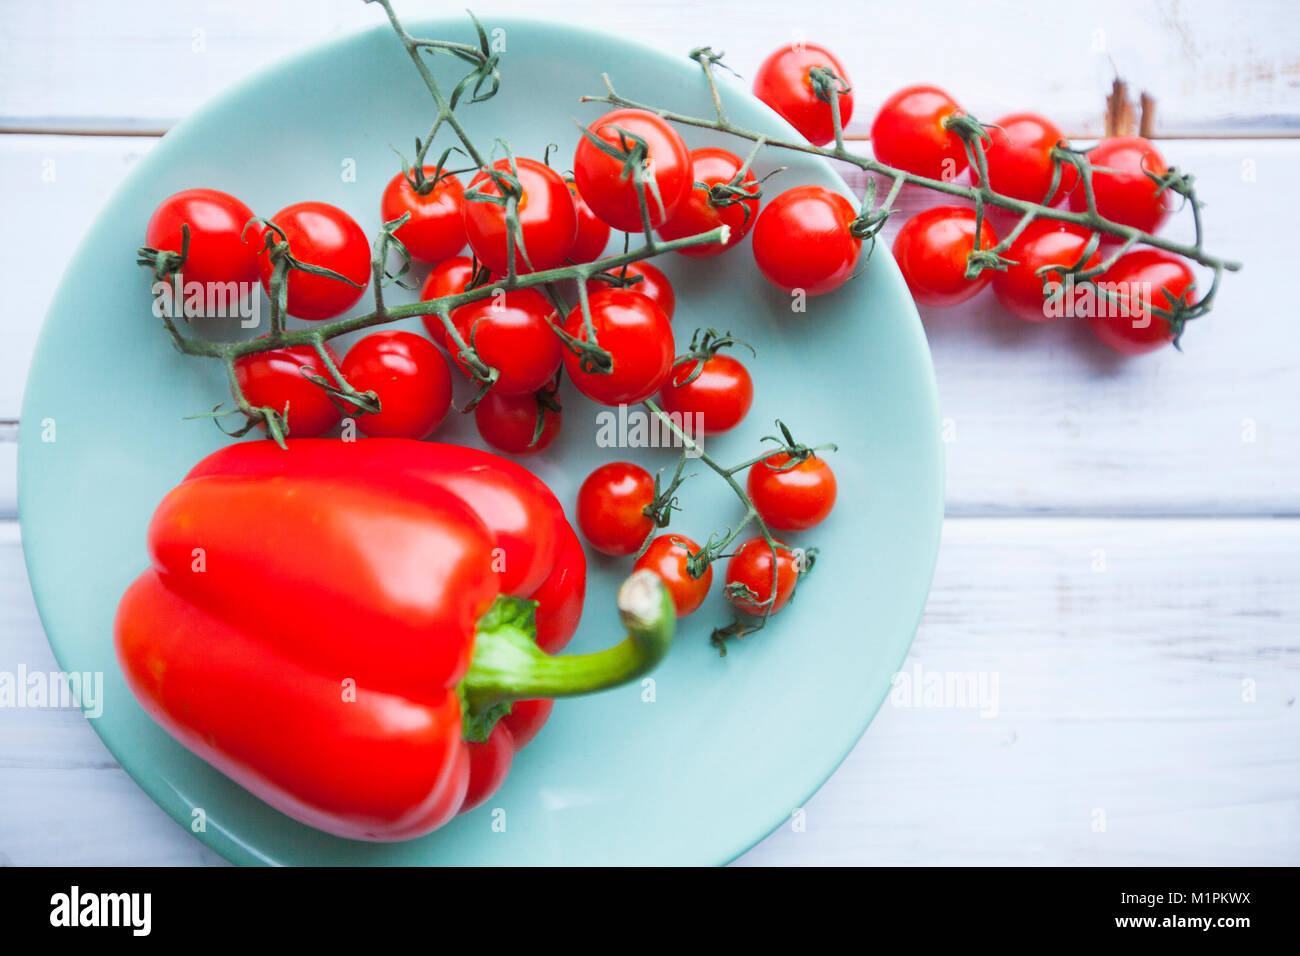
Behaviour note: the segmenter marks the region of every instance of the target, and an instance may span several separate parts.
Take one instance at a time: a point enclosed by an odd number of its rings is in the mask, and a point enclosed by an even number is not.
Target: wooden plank
[[[727,52],[730,65],[748,78],[769,51],[798,37],[835,46],[853,80],[863,126],[874,105],[907,82],[934,82],[949,88],[967,107],[989,120],[1020,108],[1052,114],[1071,134],[1096,135],[1101,129],[1104,97],[1116,70],[1157,97],[1162,135],[1248,135],[1294,133],[1300,114],[1295,91],[1300,79],[1292,6],[1283,0],[1266,0],[1236,7],[1229,18],[1216,4],[1171,4],[1157,0],[1094,0],[1083,20],[1064,26],[1058,8],[1005,0],[937,0],[919,11],[915,6],[842,2],[799,5],[770,0],[713,6],[703,19],[698,4],[684,0],[626,0],[594,6],[582,0],[551,0],[545,17],[553,22],[614,30],[678,55],[705,43]],[[348,31],[382,23],[382,11],[353,0],[283,0],[277,3],[212,4],[201,0],[141,0],[113,3],[73,0],[56,17],[40,5],[13,5],[0,25],[0,125],[28,130],[163,130],[222,90],[272,61]],[[474,5],[489,27],[494,15],[538,16],[536,5],[504,0]],[[414,18],[446,11],[420,0],[398,0],[398,13]],[[614,67],[593,54],[590,68],[594,93],[600,71]]]
[[[13,283],[5,303],[4,340],[0,358],[0,420],[18,420],[26,374],[42,322],[56,288],[79,243],[104,204],[137,161],[157,140],[149,138],[62,136],[13,136],[0,136],[0,182],[5,183],[5,215],[0,217],[0,274]],[[94,322],[98,317],[89,314],[84,320]],[[143,240],[144,222],[139,227]]]
[[[1300,608],[1300,523],[1293,520],[958,519],[948,521],[930,605],[903,674],[923,688],[928,674],[955,682],[973,675],[990,692],[981,708],[921,697],[888,701],[857,748],[805,809],[801,833],[785,826],[741,860],[747,864],[1300,864],[1300,714],[1294,704],[1300,684],[1300,640],[1293,626]],[[136,789],[78,715],[48,711],[0,711],[0,852],[7,863],[207,863],[215,860]],[[10,638],[0,649],[0,669],[55,667],[31,604],[13,523],[0,524],[0,630]]]
[[[0,521],[16,518],[17,514],[17,491],[16,482],[17,452],[16,437],[13,433],[15,429],[0,425]]]
[[[997,520],[948,520],[930,605],[903,674],[998,675],[998,716],[983,718],[978,708],[898,706],[888,701],[867,735],[806,810],[805,831],[784,827],[744,858],[746,863],[909,864],[1295,864],[1300,861],[1300,718],[1294,705],[1300,681],[1300,644],[1293,625],[1299,606],[1296,522],[1242,521]]]
[[[969,515],[1023,512],[1121,514],[1293,514],[1300,510],[1300,486],[1294,479],[1300,447],[1300,420],[1293,413],[1300,388],[1288,350],[1271,344],[1294,340],[1294,317],[1277,303],[1272,277],[1289,272],[1288,250],[1258,224],[1300,218],[1300,196],[1289,185],[1290,172],[1300,163],[1300,143],[1288,141],[1178,141],[1164,144],[1169,159],[1196,172],[1206,203],[1207,230],[1214,249],[1245,261],[1246,270],[1226,280],[1216,312],[1189,330],[1185,350],[1123,361],[1095,343],[1081,320],[1034,327],[1006,316],[988,291],[956,310],[924,310],[946,419],[950,514]],[[10,291],[7,349],[0,351],[0,420],[16,418],[36,330],[73,247],[68,237],[82,235],[99,206],[152,140],[123,137],[0,136],[0,178],[13,185],[10,215],[0,219],[0,274],[24,276]],[[927,193],[904,194],[883,238],[888,243],[906,215],[933,201]],[[12,512],[12,472],[0,467],[0,514]],[[54,162],[55,182],[41,181],[48,162]],[[864,357],[868,375],[872,362],[889,358]]]

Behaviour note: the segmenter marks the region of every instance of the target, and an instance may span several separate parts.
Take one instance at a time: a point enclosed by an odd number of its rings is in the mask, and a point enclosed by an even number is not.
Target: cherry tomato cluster
[[[969,204],[931,208],[909,220],[895,238],[893,254],[917,303],[940,308],[965,301],[990,284],[1005,309],[1026,321],[1043,322],[1069,311],[1062,305],[1067,275],[1109,266],[1077,286],[1092,302],[1080,308],[1101,343],[1126,354],[1144,353],[1176,340],[1178,330],[1151,308],[1172,312],[1193,304],[1194,278],[1187,261],[1154,248],[1126,251],[1111,262],[1087,228],[1057,221],[1034,220],[1005,251],[1006,269],[968,270],[970,253],[995,247],[999,240],[988,220],[979,221]],[[866,225],[845,198],[818,187],[800,186],[776,196],[762,212],[754,228],[754,253],[761,272],[778,287],[817,296],[838,288],[855,270]],[[883,102],[871,125],[871,144],[877,161],[916,175],[951,182],[964,175],[977,186],[982,176],[956,127],[966,112],[949,93],[928,84],[903,88]],[[1032,112],[1012,113],[985,127],[980,143],[989,188],[1008,197],[1048,206],[1066,204],[1075,212],[1088,211],[1088,197],[1075,164],[1058,157],[1057,147],[1067,149],[1061,130],[1048,119]],[[838,105],[841,130],[854,108],[850,82],[838,60],[826,48],[806,44],[779,49],[762,63],[752,91],[816,146],[835,139],[833,107]],[[1095,212],[1101,217],[1154,234],[1170,213],[1171,192],[1160,183],[1169,169],[1153,143],[1139,136],[1112,136],[1088,152]]]
[[[726,555],[725,596],[733,608],[745,616],[764,619],[789,603],[799,577],[811,567],[809,554],[773,537],[771,543],[762,535],[752,536],[727,555],[711,544],[706,548],[679,532],[661,532],[674,505],[675,482],[664,489],[641,465],[618,461],[599,466],[584,480],[577,497],[577,523],[584,537],[598,552],[617,557],[635,556],[634,570],[652,570],[667,585],[679,618],[697,611],[713,584],[712,562]],[[831,466],[811,448],[795,447],[754,460],[747,468],[746,495],[766,529],[788,532],[811,529],[829,517],[837,496],[837,484]]]
[[[918,304],[942,307],[966,301],[988,285],[1008,312],[1029,322],[1043,322],[1071,313],[1071,304],[1065,302],[1068,275],[1100,268],[1108,260],[1105,245],[1115,240],[1071,223],[1039,219],[1026,226],[1006,248],[1006,269],[985,269],[972,278],[966,266],[977,241],[975,210],[963,204],[930,208],[907,221],[894,239],[893,254]],[[1149,311],[1192,305],[1194,279],[1189,265],[1177,256],[1152,248],[1125,252],[1092,278],[1095,288],[1081,281],[1076,289],[1092,299],[1082,311],[1100,342],[1126,355],[1147,352],[1174,341],[1177,333],[1168,320]],[[984,158],[989,188],[1012,198],[1084,212],[1088,209],[1087,194],[1074,164],[1057,157],[1067,147],[1061,130],[1044,116],[1023,112],[1010,114],[985,127]],[[977,185],[981,179],[951,121],[965,113],[950,95],[932,86],[908,86],[885,101],[872,126],[872,146],[878,160],[915,174],[951,181],[965,174]],[[1169,168],[1151,141],[1133,135],[1108,137],[1088,152],[1095,209],[1101,217],[1154,234],[1170,214],[1170,193],[1159,182]],[[999,243],[991,223],[985,220],[979,224],[978,249],[989,250]]]
[[[232,379],[250,405],[278,413],[287,433],[306,438],[323,434],[354,414],[362,434],[424,438],[437,428],[451,407],[451,368],[496,370],[475,406],[476,426],[489,445],[516,455],[537,453],[554,441],[563,419],[556,391],[563,373],[585,397],[609,405],[637,403],[664,390],[676,354],[671,321],[676,305],[673,287],[658,267],[637,261],[586,280],[586,303],[560,315],[553,300],[534,288],[503,290],[442,315],[423,317],[429,340],[408,331],[376,331],[359,339],[342,359],[328,346],[282,348],[239,356]],[[614,229],[641,232],[645,218],[668,240],[729,226],[727,240],[684,250],[694,256],[713,256],[736,244],[752,225],[758,205],[758,184],[739,157],[718,147],[689,152],[671,124],[644,110],[615,110],[592,123],[575,150],[572,176],[567,179],[540,160],[509,155],[478,171],[466,186],[453,170],[424,165],[394,175],[380,197],[380,213],[407,256],[430,267],[419,290],[424,301],[498,283],[505,277],[600,259]],[[357,304],[375,270],[365,235],[348,213],[324,202],[299,202],[262,221],[235,196],[198,188],[168,197],[155,212],[145,235],[153,260],[198,282],[261,281],[268,294],[280,287],[283,314],[313,323],[336,317]],[[723,428],[733,426],[744,413],[720,411],[718,391],[745,371],[732,358],[701,358],[710,367],[681,389],[667,388],[674,410],[689,411],[696,402]],[[589,359],[597,346],[608,358],[601,364]]]
[[[170,196],[157,207],[146,229],[146,246],[178,255],[177,267],[186,282],[216,283],[260,281],[269,294],[277,271],[284,269],[284,308],[286,314],[312,323],[334,318],[356,305],[372,277],[369,242],[357,222],[342,209],[324,202],[300,202],[286,207],[266,220],[256,219],[248,206],[234,196],[212,189],[190,189]],[[451,380],[446,360],[428,340],[411,332],[383,329],[357,340],[341,361],[331,346],[277,349],[240,356],[233,363],[233,379],[250,405],[275,409],[295,437],[316,437],[334,428],[345,414],[358,414],[364,407],[349,403],[330,380],[335,371],[357,393],[380,397],[380,410],[359,417],[359,430],[370,436],[425,438],[439,426],[451,407]],[[418,250],[458,250],[462,244],[446,234],[458,227],[460,184],[443,179],[428,197],[419,195],[402,176],[385,191],[382,202],[386,214],[398,205],[415,214],[403,227]]]
[[[761,275],[785,292],[816,296],[835,291],[855,273],[862,252],[862,232],[857,226],[859,215],[853,204],[841,194],[817,185],[800,185],[780,193],[765,206],[754,225],[753,253]],[[851,119],[854,103],[848,76],[838,59],[826,48],[813,44],[798,44],[778,49],[761,64],[753,82],[753,92],[814,145],[825,145],[835,138],[834,109],[837,100],[841,127]]]

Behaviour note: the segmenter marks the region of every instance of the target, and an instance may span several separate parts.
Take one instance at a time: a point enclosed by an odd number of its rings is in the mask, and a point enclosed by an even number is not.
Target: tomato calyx
[[[848,227],[849,234],[860,241],[868,242],[867,261],[874,250],[875,240],[890,216],[894,213],[893,204],[902,189],[903,179],[896,179],[885,199],[878,206],[876,202],[877,185],[874,177],[869,179],[861,202],[859,215],[849,222]]]
[[[706,362],[724,348],[739,346],[746,348],[756,357],[756,350],[747,342],[735,336],[729,331],[722,333],[713,328],[701,329],[697,328],[694,332],[687,352],[677,357],[672,365],[674,369],[688,363],[693,363],[693,367],[686,377],[679,381],[671,375],[669,380],[674,387],[681,388],[694,382],[704,371]]]
[[[649,145],[644,137],[617,125],[608,124],[600,128],[617,133],[618,145],[612,143],[579,122],[579,127],[585,140],[604,153],[623,164],[619,179],[631,178],[636,190],[644,232],[648,237],[652,234],[651,220],[646,197],[648,190],[656,205],[659,222],[667,218],[668,211],[662,198],[655,177],[646,175],[649,156]]]
[[[334,270],[303,262],[292,255],[289,242],[283,230],[270,219],[258,217],[249,222],[245,227],[244,235],[253,224],[261,224],[265,229],[263,251],[276,267],[277,273],[282,269],[285,276],[289,270],[296,270],[320,277],[334,279],[356,288],[363,288],[363,285]],[[405,215],[392,222],[393,228],[404,224],[409,216]]]
[[[1196,287],[1194,281],[1176,295],[1163,286],[1156,290],[1166,303],[1163,307],[1153,302],[1145,302],[1141,307],[1151,316],[1167,323],[1172,336],[1171,343],[1177,350],[1182,351],[1180,341],[1188,322],[1199,317],[1209,310],[1205,304],[1213,296],[1219,277],[1216,272],[1210,293],[1194,304],[1191,300]],[[1093,284],[1099,298],[1105,298],[1112,307],[1122,310],[1128,305],[1123,292],[1112,288],[1103,288]]]
[[[585,374],[610,375],[613,371],[613,357],[610,352],[599,345],[589,303],[589,297],[584,283],[580,282],[578,286],[579,294],[579,305],[583,319],[583,333],[585,337],[581,339],[571,334],[557,321],[553,326],[553,330],[567,350],[578,358],[579,370]],[[599,273],[602,277],[606,273]]]
[[[1168,304],[1168,308],[1152,305],[1149,310],[1151,314],[1166,321],[1171,329],[1173,347],[1182,352],[1180,342],[1188,321],[1197,318],[1207,310],[1199,305],[1190,303],[1191,295],[1195,288],[1194,282],[1180,295],[1175,296],[1163,287],[1159,290]],[[1214,280],[1217,285],[1218,277],[1217,273]],[[1202,303],[1211,297],[1207,295]]]
[[[409,211],[382,224],[380,234],[376,244],[372,267],[377,273],[379,280],[376,285],[382,298],[382,287],[393,283],[409,291],[419,288],[418,282],[407,282],[403,278],[412,268],[412,256],[404,243],[396,236],[395,232],[412,219]],[[394,271],[388,264],[388,252],[390,248],[396,250],[399,256],[400,264]]]
[[[686,565],[687,574],[696,579],[703,577],[714,561],[730,556],[727,550],[735,540],[731,528],[722,533],[712,532],[704,544],[695,551],[688,550]]]
[[[379,414],[382,409],[379,397],[373,390],[359,391],[353,388],[342,375],[332,358],[323,349],[320,353],[330,373],[329,378],[305,365],[301,370],[302,376],[323,390],[332,403],[344,414],[354,417],[364,414]]]
[[[795,550],[775,539],[769,537],[764,539],[773,557],[773,584],[770,595],[764,601],[758,592],[742,581],[728,581],[724,587],[724,594],[733,605],[747,607],[747,619],[738,615],[731,623],[715,628],[710,634],[710,644],[718,650],[720,657],[727,656],[727,642],[743,638],[762,630],[774,610],[779,592],[775,585],[778,574],[777,565],[781,551],[798,557],[794,560],[795,580],[785,604],[792,600],[801,580],[811,573],[815,565],[819,549],[813,548]],[[757,620],[749,615],[750,609],[758,615]]]
[[[578,696],[605,690],[634,680],[656,667],[670,649],[675,631],[676,614],[671,595],[661,580],[650,571],[638,571],[629,576],[619,588],[616,604],[626,636],[621,642],[602,651],[579,655],[549,656],[536,645],[536,601],[499,595],[477,624],[473,656],[468,670],[456,689],[462,704],[463,735],[469,741],[485,742],[499,719],[509,713],[514,701]]]
[[[558,392],[560,380],[560,373],[557,369],[556,377],[550,384],[534,393],[533,397],[537,408],[535,429],[527,447],[532,448],[536,446],[541,439],[546,427],[548,413],[555,414],[561,413],[563,409],[558,397]]]
[[[1157,174],[1146,168],[1144,164],[1142,171],[1156,186],[1156,196],[1160,196],[1167,190],[1178,195],[1186,202],[1197,203],[1194,191],[1194,176],[1183,173],[1175,167],[1171,166],[1162,174]]]
[[[137,265],[149,267],[157,280],[165,280],[180,270],[188,258],[190,242],[190,229],[188,223],[181,223],[182,242],[180,251],[161,250],[142,245],[137,251]]]
[[[810,458],[816,456],[817,451],[838,451],[837,445],[833,443],[811,446],[799,443],[795,440],[791,431],[779,418],[775,423],[782,435],[778,436],[763,436],[761,440],[776,442],[780,447],[774,452],[770,452],[750,464],[761,464],[776,471],[789,471]],[[766,459],[781,454],[787,455],[788,460],[777,467],[769,464]]]
[[[730,182],[710,184],[698,181],[693,184],[695,188],[706,191],[708,205],[717,209],[723,209],[740,203],[745,223],[752,215],[751,204],[761,199],[762,195],[761,183],[787,167],[782,167],[769,173],[760,180],[746,184],[742,182],[743,178],[749,171],[747,166],[742,168]]]
[[[271,304],[271,325],[274,330],[282,329],[288,303],[288,277],[291,271],[300,271],[314,276],[335,280],[358,289],[364,288],[363,284],[355,281],[334,270],[300,261],[292,253],[289,241],[283,229],[270,219],[262,217],[256,217],[244,226],[243,235],[247,236],[248,230],[256,224],[263,227],[263,251],[272,265],[272,271],[268,286],[268,293]],[[390,240],[397,242],[388,228],[396,229],[410,217],[404,216],[384,226]]]
[[[404,154],[397,152],[403,164],[402,170],[404,178],[415,194],[422,196],[426,196],[433,192],[439,184],[460,174],[477,172],[478,167],[472,166],[453,170],[445,167],[453,151],[464,155],[464,150],[458,147],[452,146],[443,151],[433,166],[435,175],[430,176],[425,173],[426,166],[422,164],[407,164]],[[416,155],[423,155],[424,145],[417,135],[416,142]]]
[[[961,138],[972,166],[976,166],[975,160],[977,151],[973,149],[972,144],[977,140],[987,145],[992,143],[992,139],[986,127],[973,116],[965,112],[953,112],[944,117],[940,122],[941,126]],[[987,180],[987,170],[985,170],[982,181]]]
[[[730,181],[711,184],[699,181],[694,183],[693,188],[705,192],[705,205],[721,214],[731,206],[740,204],[741,221],[736,226],[736,237],[732,238],[730,224],[724,224],[724,228],[728,230],[718,248],[722,251],[739,241],[750,231],[751,220],[756,218],[758,206],[763,194],[763,184],[773,175],[785,171],[788,167],[779,167],[757,180],[752,177],[747,160]],[[749,176],[748,181],[743,181],[744,176]],[[682,255],[692,255],[689,251]]]
[[[530,272],[533,268],[525,246],[522,224],[519,217],[520,204],[524,199],[524,191],[520,181],[518,165],[512,151],[506,146],[506,155],[509,166],[509,172],[496,168],[496,163],[484,166],[480,172],[485,178],[476,184],[471,184],[465,191],[465,201],[489,203],[503,208],[507,229],[507,252],[508,274],[512,276],[518,273],[518,257],[520,256]],[[498,190],[496,194],[485,192],[485,188],[489,183],[494,184]]]
[[[872,208],[874,204],[875,184],[874,179],[869,181],[867,192],[863,205],[863,211],[849,223],[848,230],[851,236],[868,244],[867,259],[874,249],[874,240],[883,228],[887,220],[894,210],[884,205],[878,208]]]
[[[980,249],[982,218],[977,216],[975,228],[974,241],[975,246],[967,256],[967,262],[965,272],[965,278],[972,281],[978,279],[984,271],[1006,271],[1013,262],[1002,255],[994,249]]]
[[[644,284],[646,280],[644,276],[630,271],[626,264],[615,271],[603,271],[595,273],[589,277],[588,281],[595,281],[603,283],[610,288],[630,288],[636,291],[641,291],[634,288],[639,284]]]
[[[763,184],[771,177],[785,171],[789,167],[782,166],[772,170],[760,178],[753,180],[751,166],[758,152],[757,145],[728,181],[712,183],[694,181],[693,188],[706,192],[706,202],[710,207],[721,210],[740,203],[742,214],[743,232],[748,229],[748,222],[754,214],[754,208],[763,196]],[[752,177],[747,183],[746,177]]]
[[[707,70],[715,65],[720,67],[738,79],[742,76],[723,61],[725,53],[715,52],[710,45],[692,49],[687,55],[688,59],[694,60]]]
[[[838,97],[852,92],[852,88],[846,79],[840,76],[830,67],[818,66],[810,69],[807,74],[815,96],[820,100],[836,108],[837,106]],[[838,113],[836,109],[836,125],[839,126]]]
[[[477,50],[469,44],[438,40],[418,39],[410,36],[398,20],[389,5],[384,3],[385,10],[392,25],[413,59],[418,58],[421,51],[444,52],[474,67],[454,87],[448,98],[448,112],[454,111],[466,92],[470,92],[469,103],[479,103],[489,100],[499,91],[500,83],[499,63],[501,55],[493,50],[487,33],[472,11],[466,11],[475,29],[478,41]]]
[[[232,438],[242,438],[260,425],[265,427],[267,436],[273,440],[282,448],[287,448],[286,441],[289,435],[288,419],[289,405],[287,401],[281,410],[268,406],[254,406],[244,401],[239,407],[223,410],[224,403],[219,403],[207,412],[184,416],[182,420],[189,421],[204,419],[211,419],[223,433]],[[242,426],[229,430],[221,420],[232,415],[244,415],[245,420]]]
[[[666,486],[662,485],[662,469],[654,474],[654,487],[652,500],[642,510],[642,514],[651,519],[653,525],[633,558],[638,560],[646,551],[654,540],[657,532],[668,527],[670,523],[672,512],[681,510],[676,494],[681,485],[691,475],[683,475],[686,456],[680,456],[674,474]],[[703,572],[691,575],[698,578]]]

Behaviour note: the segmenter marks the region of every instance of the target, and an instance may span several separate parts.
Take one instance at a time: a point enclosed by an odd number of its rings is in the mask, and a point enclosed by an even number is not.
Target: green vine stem
[[[731,556],[729,549],[750,524],[754,524],[768,547],[772,557],[772,575],[769,595],[764,601],[751,604],[762,613],[749,616],[758,620],[746,620],[738,614],[733,623],[714,629],[711,640],[722,656],[726,655],[726,641],[746,636],[762,629],[767,623],[777,596],[779,572],[778,549],[784,546],[776,540],[768,526],[735,476],[749,467],[783,451],[793,457],[805,457],[814,450],[794,442],[783,423],[777,423],[789,441],[758,456],[734,466],[723,465],[711,456],[666,412],[651,398],[641,403],[653,415],[681,442],[682,451],[675,475],[666,492],[657,493],[651,507],[656,524],[638,554],[643,553],[656,532],[668,525],[667,514],[676,507],[672,495],[683,480],[682,473],[687,456],[696,458],[722,479],[744,507],[744,513],[738,524],[721,534],[715,534],[698,550],[688,556],[687,571],[693,577],[700,577],[714,561]],[[819,448],[834,449],[835,445],[824,445]],[[811,567],[799,571],[801,578]],[[661,501],[666,498],[668,506],[662,508]]]

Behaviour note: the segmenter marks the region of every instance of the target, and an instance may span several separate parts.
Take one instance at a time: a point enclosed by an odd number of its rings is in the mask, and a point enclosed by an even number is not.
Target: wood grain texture
[[[1245,271],[1226,280],[1215,312],[1189,329],[1184,348],[1126,361],[1095,342],[1082,320],[1034,326],[1007,316],[988,290],[957,310],[922,310],[938,376],[948,447],[948,513],[958,515],[1015,513],[1168,514],[1294,514],[1300,512],[1300,483],[1295,480],[1300,449],[1300,381],[1290,349],[1274,344],[1294,341],[1294,311],[1279,307],[1279,277],[1289,273],[1288,252],[1260,223],[1300,220],[1300,194],[1289,186],[1289,175],[1300,163],[1300,141],[1178,141],[1162,144],[1169,159],[1196,172],[1207,205],[1207,230],[1214,250],[1246,262]],[[0,136],[0,181],[16,185],[8,198],[15,214],[0,218],[0,275],[25,277],[7,287],[6,347],[0,356],[0,419],[16,417],[37,328],[75,244],[114,187],[153,141],[128,137]],[[905,193],[883,237],[887,244],[908,214],[935,201],[929,193]],[[0,468],[0,514],[12,513],[12,472]],[[872,365],[888,356],[864,356],[867,375]],[[849,178],[856,190],[865,186],[859,173]],[[1181,219],[1169,227],[1173,234],[1188,227]],[[55,179],[42,178],[52,162]],[[33,258],[33,246],[50,251]]]
[[[779,863],[799,859],[831,863],[938,864],[1296,864],[1300,859],[1300,721],[1300,644],[1293,626],[1300,604],[1293,578],[1300,572],[1295,521],[991,520],[949,520],[927,613],[904,671],[997,674],[1000,706],[996,718],[967,709],[886,706],[834,779],[809,803],[804,833],[784,828],[750,853],[744,862]]]
[[[1218,3],[1165,0],[1096,0],[1064,20],[1059,7],[1006,0],[934,0],[926,4],[801,4],[764,0],[703,6],[686,0],[635,0],[596,6],[582,0],[551,0],[542,8],[522,0],[483,0],[472,7],[490,28],[494,16],[516,14],[621,32],[683,57],[695,45],[725,50],[732,67],[748,78],[771,50],[798,37],[834,47],[854,83],[861,128],[874,106],[906,82],[933,82],[948,88],[974,113],[990,121],[1019,108],[1050,113],[1072,135],[1099,135],[1105,95],[1116,71],[1158,98],[1160,135],[1253,135],[1295,131],[1299,118],[1300,54],[1294,41],[1292,5],[1283,0],[1259,0],[1227,9]],[[67,0],[43,5],[11,4],[0,21],[0,128],[164,130],[214,94],[280,57],[345,32],[382,23],[382,11],[355,0],[281,0],[277,3],[140,0],[131,3]],[[396,9],[405,17],[453,15],[459,10],[423,0],[397,0]],[[592,63],[593,92],[605,64]]]
[[[887,701],[863,740],[805,809],[801,833],[788,824],[741,859],[745,864],[1299,864],[1300,848],[1300,639],[1293,625],[1300,611],[1300,522],[1290,520],[957,519],[947,522],[935,584],[923,623],[903,673],[910,679],[982,677],[991,693],[983,707],[931,706],[924,696]],[[99,863],[158,864],[218,862],[125,776],[78,712],[0,710],[0,852],[13,864]],[[13,523],[0,524],[0,670],[55,668],[30,600]]]

